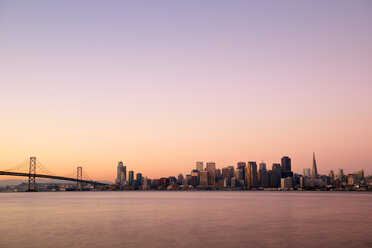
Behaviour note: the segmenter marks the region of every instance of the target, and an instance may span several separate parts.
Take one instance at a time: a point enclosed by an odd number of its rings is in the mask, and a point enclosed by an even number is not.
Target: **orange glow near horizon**
[[[215,4],[178,2],[164,8],[151,2],[147,5],[117,2],[107,5],[98,2],[90,3],[50,3],[22,5],[9,1],[2,3],[0,18],[0,31],[2,35],[0,50],[0,170],[8,169],[33,156],[57,175],[63,175],[81,166],[92,179],[114,181],[118,161],[123,161],[127,168],[151,178],[189,173],[195,166],[196,161],[215,161],[218,168],[233,165],[240,161],[264,161],[269,168],[284,156],[292,157],[292,171],[302,174],[303,168],[311,168],[312,152],[316,154],[319,174],[325,174],[343,167],[346,174],[363,168],[366,175],[372,174],[372,28],[371,3],[367,1],[330,3],[332,12],[319,3],[288,3],[265,5],[253,1]],[[107,10],[97,19],[97,8]]]

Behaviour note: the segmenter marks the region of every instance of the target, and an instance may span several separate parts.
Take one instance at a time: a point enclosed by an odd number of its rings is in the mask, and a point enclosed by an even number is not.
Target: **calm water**
[[[354,247],[372,247],[372,193],[343,192],[57,192],[53,193],[0,193],[0,247],[146,247]]]

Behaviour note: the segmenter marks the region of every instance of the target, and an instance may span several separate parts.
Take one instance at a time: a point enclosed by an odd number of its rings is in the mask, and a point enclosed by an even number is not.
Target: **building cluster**
[[[119,187],[121,189],[131,189],[135,188],[140,187],[143,185],[144,181],[141,173],[137,173],[135,179],[134,176],[134,171],[128,171],[128,176],[126,166],[124,166],[122,161],[121,160],[118,164],[117,169],[117,177],[115,181],[115,185]]]
[[[65,183],[51,182],[49,183],[38,183],[35,185],[36,189],[36,191],[40,192],[44,192],[65,191],[78,191],[76,183]],[[28,183],[27,182],[23,182],[17,185],[9,185],[2,187],[0,187],[0,192],[23,192],[27,191],[28,187]],[[90,185],[83,184],[81,190],[88,191],[94,190],[98,190],[99,189],[94,188],[94,186]],[[105,190],[103,188],[99,190],[101,190]]]
[[[319,175],[317,169],[315,154],[313,154],[313,159],[312,168],[305,168],[302,175],[298,174],[292,172],[291,159],[287,156],[281,157],[281,163],[273,163],[270,170],[267,168],[266,163],[262,162],[257,165],[255,161],[243,162],[238,162],[236,166],[229,166],[222,168],[216,168],[216,162],[196,162],[196,167],[187,175],[180,174],[176,177],[163,177],[159,179],[150,179],[143,177],[141,173],[137,173],[134,179],[134,171],[129,171],[127,176],[126,166],[121,162],[118,163],[117,172],[117,177],[115,181],[115,185],[111,185],[111,189],[131,190],[137,189],[150,190],[150,189],[189,190],[219,189],[223,190],[230,189],[251,189],[292,190],[296,189],[301,190],[327,189],[340,190],[372,190],[372,177],[364,177],[364,171],[360,170],[352,174],[344,175],[341,168],[335,176],[332,169],[328,175]]]

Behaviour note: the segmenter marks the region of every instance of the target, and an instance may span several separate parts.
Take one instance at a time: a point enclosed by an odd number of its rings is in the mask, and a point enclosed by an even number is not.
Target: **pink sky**
[[[292,158],[292,169],[301,174],[303,168],[311,168],[312,152],[316,153],[319,173],[328,174],[329,170],[341,168],[347,173],[363,168],[369,175],[372,171],[372,5],[370,1],[205,1],[156,1],[135,1],[128,3],[117,1],[0,1],[0,169],[10,168],[34,155],[50,170],[57,174],[66,174],[81,164],[89,176],[96,179],[114,180],[117,161],[123,160],[128,169],[152,178],[188,173],[194,168],[196,161],[215,161],[218,168],[234,164],[239,161],[264,161],[270,166],[286,154]]]

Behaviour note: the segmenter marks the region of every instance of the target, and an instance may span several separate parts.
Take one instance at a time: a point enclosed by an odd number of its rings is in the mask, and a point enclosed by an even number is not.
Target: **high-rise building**
[[[173,176],[170,176],[168,179],[169,185],[173,185],[176,184],[177,180],[177,178]]]
[[[243,169],[244,167],[244,170],[246,166],[246,162],[238,162],[237,164],[237,168],[239,168]]]
[[[230,173],[230,169],[227,167],[223,168],[222,169],[222,177],[223,179],[227,178],[227,181],[230,181],[231,179]]]
[[[190,184],[191,176],[191,174],[186,174],[185,179],[187,180],[188,184]]]
[[[198,183],[197,184],[198,177],[193,175],[191,175],[190,184],[191,185],[194,187],[196,187]]]
[[[283,156],[281,160],[281,178],[293,177],[293,172],[291,170],[291,159],[287,156]]]
[[[196,170],[192,170],[191,173],[192,178],[194,175],[196,178],[196,184],[194,185],[192,182],[191,185],[195,186],[201,184],[200,183],[200,171]]]
[[[226,167],[228,168],[230,175],[230,179],[234,177],[235,173],[234,172],[234,166],[230,166]]]
[[[203,171],[203,162],[196,162],[196,170],[201,171]]]
[[[246,162],[238,162],[237,164],[237,168],[240,169],[242,169],[242,176],[244,180],[246,177],[245,173],[246,171]]]
[[[272,170],[279,171],[281,170],[281,165],[278,163],[273,163],[272,166]]]
[[[355,179],[355,175],[353,174],[348,174],[347,177],[347,184],[351,186],[355,184],[356,180]]]
[[[259,165],[259,170],[263,170],[266,171],[266,163],[265,163],[262,161]]]
[[[142,174],[141,173],[137,173],[136,176],[137,185],[140,186],[142,185]]]
[[[158,188],[160,179],[153,179],[151,182],[151,186],[154,188]]]
[[[134,176],[134,171],[129,171],[128,174],[128,180],[129,186],[133,186]]]
[[[338,169],[338,171],[337,178],[342,182],[344,177],[343,170],[344,169]]]
[[[289,189],[293,187],[293,179],[292,177],[289,177],[285,178],[281,178],[281,188],[284,189]]]
[[[123,162],[119,161],[121,162],[118,162],[117,171],[117,181],[120,185],[121,177],[121,169],[123,165]]]
[[[215,172],[216,176],[216,182],[217,182],[223,179],[222,176],[221,169],[220,168],[216,168]]]
[[[361,170],[357,170],[355,173],[355,176],[358,182],[359,182],[359,181],[364,179],[364,170],[362,169]]]
[[[122,169],[122,184],[125,184],[127,180],[127,170],[126,166],[123,166]]]
[[[312,177],[311,176],[311,169],[309,168],[304,168],[303,171],[303,177],[308,178]]]
[[[304,184],[301,184],[301,178],[303,178],[303,176],[299,174],[294,173],[293,178],[293,187],[296,188],[301,188],[299,187],[303,188],[300,186]]]
[[[260,187],[268,187],[269,185],[269,174],[266,169],[266,166],[264,169],[263,167],[259,169],[258,174],[258,183]]]
[[[237,170],[236,168],[235,175],[236,180],[244,180],[243,174],[243,170],[240,168],[238,168]]]
[[[318,175],[316,162],[315,157],[315,153],[313,153],[313,161],[311,173],[311,178],[314,179],[318,179]]]
[[[208,185],[215,186],[216,180],[216,166],[215,162],[207,162],[206,165],[206,169],[208,173]]]
[[[163,177],[159,179],[158,186],[160,187],[164,187],[165,189],[168,185],[168,178]]]
[[[232,187],[236,187],[237,185],[237,181],[235,177],[231,178],[230,186]]]
[[[270,170],[269,172],[270,182],[270,186],[273,187],[280,187],[281,181],[280,182],[281,174],[281,168],[280,164],[276,163],[273,163],[271,172]]]
[[[182,181],[182,185],[184,186],[188,186],[189,184],[188,180],[186,179],[188,178],[183,178]]]
[[[177,178],[177,182],[178,184],[182,184],[183,176],[182,174],[179,174]]]
[[[329,176],[331,184],[333,184],[334,180],[334,174],[333,170],[330,170]]]
[[[246,172],[247,177],[247,181],[248,187],[257,187],[257,166],[256,162],[250,161],[247,166],[247,174]]]
[[[201,171],[200,174],[200,186],[203,187],[208,187],[208,172],[206,171]]]
[[[151,186],[151,180],[146,177],[145,177],[143,181],[143,189],[149,189]]]
[[[121,161],[118,162],[117,171],[117,176],[116,183],[120,185],[124,185],[124,184],[126,180],[126,166],[123,166],[123,162]]]
[[[284,172],[291,172],[291,159],[287,156],[283,156],[281,159],[281,171]]]
[[[229,187],[231,182],[231,178],[229,181],[229,178],[224,178],[223,181],[223,187]]]

